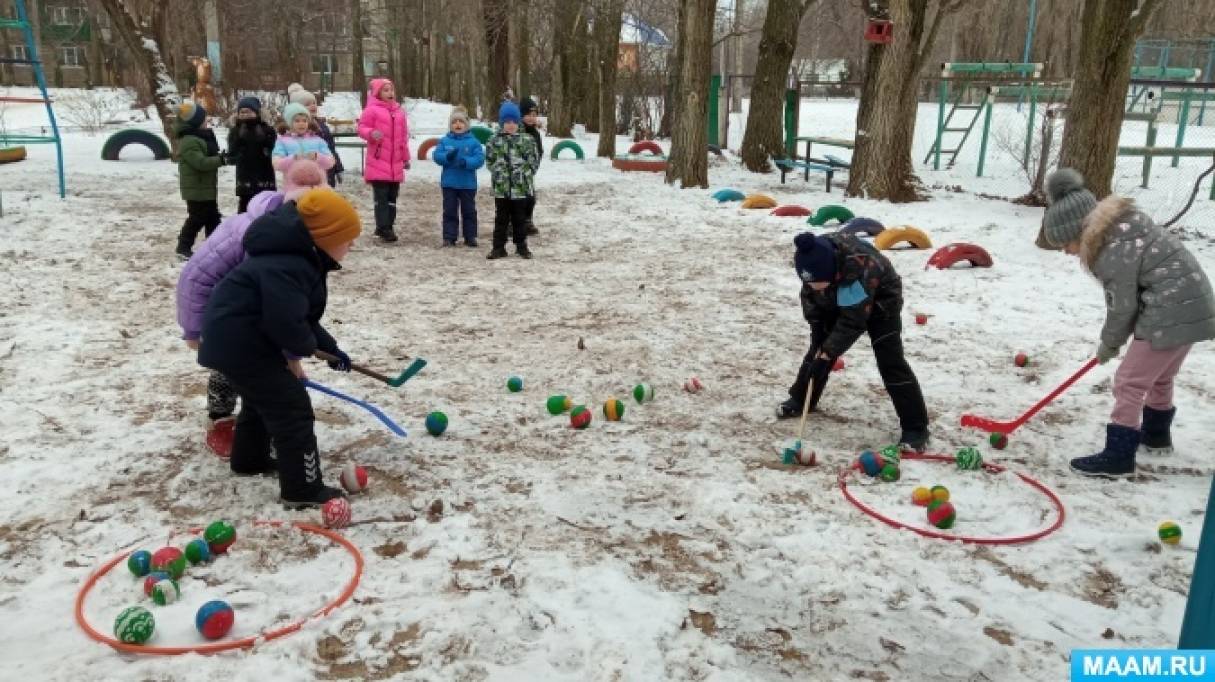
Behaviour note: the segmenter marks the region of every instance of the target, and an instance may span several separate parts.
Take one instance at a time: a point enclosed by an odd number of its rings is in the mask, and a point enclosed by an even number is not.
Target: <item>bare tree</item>
[[[1079,62],[1075,75],[1061,149],[1060,165],[1077,169],[1085,178],[1089,188],[1099,198],[1110,193],[1135,43],[1154,11],[1160,7],[1162,0],[1086,0],[1081,22],[1082,32]]]
[[[895,29],[893,41],[888,44],[874,43],[870,45],[856,129],[856,139],[847,192],[849,196],[864,196],[896,202],[921,200],[920,182],[913,169],[911,153],[917,108],[917,95],[921,70],[938,34],[943,18],[959,8],[965,0],[861,0],[872,17],[892,19]]]
[[[491,95],[501,101],[502,94],[510,89],[511,81],[509,38],[509,16],[510,0],[483,0],[482,5],[486,44],[489,56],[488,86]]]
[[[716,10],[716,0],[680,0],[684,5],[684,20],[679,40],[685,41],[682,61],[678,66],[680,73],[679,111],[675,122],[672,139],[672,149],[666,173],[666,183],[671,184],[678,182],[683,187],[708,187],[707,131],[705,123],[707,112],[707,95],[711,65],[712,35]]]
[[[364,67],[364,40],[362,0],[349,0],[349,10],[352,29],[352,52],[351,56],[352,66],[352,88],[359,93],[361,105],[365,106],[367,94],[366,79]]]
[[[599,3],[594,27],[598,57],[599,97],[599,142],[597,150],[597,156],[610,158],[614,156],[617,129],[616,108],[617,93],[616,88],[618,65],[619,40],[621,31],[624,0],[605,0]]]
[[[681,1],[678,6],[676,29],[676,44],[673,63],[668,64],[668,80],[665,94],[664,111],[659,127],[658,135],[665,138],[672,136],[675,119],[679,106],[678,98],[680,93],[680,68],[685,50],[686,16],[686,5]]]
[[[751,102],[741,149],[743,164],[752,172],[766,172],[770,170],[769,157],[783,158],[786,154],[783,138],[783,99],[791,63],[796,49],[799,25],[806,12],[816,0],[769,0],[759,51],[759,60],[752,81]]]
[[[161,47],[165,41],[166,3],[151,1],[146,14],[134,7],[132,0],[98,0],[109,15],[114,30],[140,65],[139,71],[145,81],[166,136],[172,141],[177,138],[172,133],[172,108],[182,101],[162,56]]]
[[[548,128],[549,134],[558,137],[571,137],[576,107],[571,64],[573,60],[573,51],[572,46],[576,40],[576,32],[580,24],[584,23],[582,3],[572,0],[558,1],[553,19],[554,23],[553,31],[554,39],[552,49],[553,54],[551,100]]]

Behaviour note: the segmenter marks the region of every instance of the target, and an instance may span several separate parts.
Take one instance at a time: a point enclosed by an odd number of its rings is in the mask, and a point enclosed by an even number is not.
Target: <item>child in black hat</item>
[[[544,149],[539,127],[538,114],[538,106],[535,100],[529,97],[524,97],[520,103],[520,109],[524,131],[533,138],[537,151],[537,171],[544,154]],[[533,194],[528,198],[525,223],[528,235],[535,235],[539,232],[534,225],[533,216],[536,200],[534,189]]]
[[[802,282],[800,297],[804,316],[812,329],[810,348],[803,361],[796,380],[789,390],[789,398],[777,408],[779,418],[799,417],[812,382],[821,393],[836,359],[843,355],[864,332],[869,334],[878,369],[900,421],[901,430],[900,445],[909,450],[922,451],[929,440],[927,411],[917,378],[905,359],[901,336],[902,282],[889,260],[870,244],[852,235],[835,233],[823,236],[803,232],[795,238],[795,268]]]
[[[236,194],[239,199],[238,213],[245,213],[250,200],[260,192],[276,190],[275,174],[271,157],[276,140],[275,129],[261,118],[261,101],[256,97],[249,96],[239,99],[237,111],[231,123],[228,139],[228,153],[231,161],[236,167]]]

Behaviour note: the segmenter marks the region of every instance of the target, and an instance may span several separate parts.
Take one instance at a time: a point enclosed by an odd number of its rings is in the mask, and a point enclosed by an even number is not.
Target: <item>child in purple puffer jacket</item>
[[[213,289],[223,277],[246,258],[242,241],[251,223],[258,218],[277,209],[285,202],[293,200],[306,191],[326,184],[325,173],[319,165],[309,160],[297,160],[288,170],[288,184],[294,188],[286,193],[267,191],[260,192],[249,203],[247,211],[226,219],[192,256],[180,274],[176,292],[178,322],[183,331],[183,338],[190,349],[197,350],[200,344],[203,314]],[[226,458],[231,454],[235,422],[236,391],[222,374],[212,371],[208,379],[207,404],[209,423],[206,439],[207,445],[219,456]]]

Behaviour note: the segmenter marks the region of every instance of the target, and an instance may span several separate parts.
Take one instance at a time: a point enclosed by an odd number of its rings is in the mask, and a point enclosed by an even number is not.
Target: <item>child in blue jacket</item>
[[[462,107],[455,107],[449,118],[449,133],[440,140],[431,153],[436,163],[444,168],[441,177],[441,185],[443,197],[443,238],[445,247],[455,246],[462,215],[464,243],[468,247],[477,247],[478,220],[475,203],[477,186],[476,170],[484,164],[485,159],[483,146],[470,132],[468,115]]]

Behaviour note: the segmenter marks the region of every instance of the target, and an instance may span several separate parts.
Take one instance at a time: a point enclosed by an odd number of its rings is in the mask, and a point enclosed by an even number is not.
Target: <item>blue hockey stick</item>
[[[381,421],[386,427],[398,436],[407,437],[407,431],[398,425],[378,408],[371,404],[340,392],[306,378],[303,383],[309,388],[356,405],[368,411]]]

